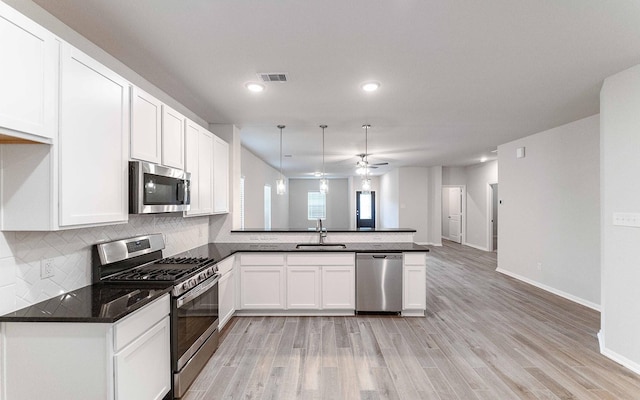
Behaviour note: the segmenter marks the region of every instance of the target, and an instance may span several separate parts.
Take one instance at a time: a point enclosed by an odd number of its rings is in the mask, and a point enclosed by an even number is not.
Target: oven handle
[[[219,275],[215,275],[207,280],[206,280],[201,283],[181,297],[176,300],[178,309],[179,308],[186,303],[190,302],[204,292],[208,290],[214,286],[219,281],[220,277]]]

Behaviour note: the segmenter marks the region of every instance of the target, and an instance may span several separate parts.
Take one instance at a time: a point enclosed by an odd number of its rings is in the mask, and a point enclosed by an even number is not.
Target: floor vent
[[[257,73],[258,77],[260,78],[262,82],[287,82],[288,80],[286,73]]]

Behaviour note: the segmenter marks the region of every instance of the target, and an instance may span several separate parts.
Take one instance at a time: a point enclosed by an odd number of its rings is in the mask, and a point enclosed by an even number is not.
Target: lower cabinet
[[[246,313],[252,310],[289,311],[319,311],[328,310],[332,312],[339,311],[352,313],[355,309],[355,253],[292,253],[288,254],[240,254],[240,280],[238,289],[240,293],[239,309]]]
[[[403,315],[424,315],[426,308],[426,253],[404,253],[403,260]]]
[[[222,329],[235,313],[236,309],[237,278],[238,274],[235,267],[235,256],[231,255],[220,262],[216,264],[221,277],[218,284],[219,318],[219,330],[223,330]]]
[[[1,385],[3,398],[13,400],[51,399],[106,400],[161,400],[171,389],[171,379],[169,313],[170,300],[168,294],[115,323],[35,322],[5,322],[0,325],[3,344]],[[24,382],[26,375],[36,379],[32,385]]]
[[[287,266],[287,309],[321,309],[321,278],[320,267],[310,266]]]

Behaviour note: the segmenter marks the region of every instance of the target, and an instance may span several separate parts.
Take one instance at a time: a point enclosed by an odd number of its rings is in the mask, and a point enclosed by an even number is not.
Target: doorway
[[[490,184],[491,206],[490,210],[491,210],[489,219],[490,223],[490,234],[489,236],[491,245],[490,250],[493,251],[498,251],[498,206],[499,202],[498,187],[498,183],[493,183],[495,184]]]
[[[464,186],[443,186],[442,191],[442,238],[448,240],[463,244],[463,240],[464,232],[463,228],[464,210]]]
[[[360,191],[356,191],[356,228],[360,229],[361,228],[375,229],[375,192],[373,191],[364,192]]]

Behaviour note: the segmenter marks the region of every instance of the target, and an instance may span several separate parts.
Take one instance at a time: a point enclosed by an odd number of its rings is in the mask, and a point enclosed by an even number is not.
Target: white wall
[[[428,168],[428,212],[427,221],[428,225],[427,234],[427,244],[440,245],[442,244],[441,238],[442,212],[441,214],[442,204],[442,180],[443,170],[442,166],[435,166]]]
[[[603,353],[640,374],[640,228],[612,226],[613,214],[617,212],[640,213],[640,187],[638,183],[640,172],[640,65],[606,79],[601,90],[601,198],[602,204],[600,221],[602,228],[601,242],[602,248],[602,308],[601,341]]]
[[[349,229],[349,188],[348,179],[329,179],[329,190],[326,195],[326,220],[323,221],[323,227],[330,229]],[[313,191],[319,191],[319,179],[289,179],[289,226],[292,228],[315,228],[316,224],[316,220],[308,221],[308,192]]]
[[[442,185],[465,185],[467,177],[466,172],[464,167],[442,167]]]
[[[599,235],[600,229],[599,214],[600,210],[599,149],[599,121],[597,115],[499,146],[499,196],[502,203],[499,207],[498,264],[499,271],[514,276],[591,307],[598,308],[600,304],[600,252]],[[517,147],[525,147],[526,158],[516,159]],[[482,210],[486,207],[475,207]]]
[[[488,197],[490,190],[489,184],[498,182],[498,161],[491,161],[471,166],[465,168],[466,178],[466,222],[465,226],[466,230],[465,244],[485,251],[489,250],[489,238],[488,228],[490,223],[489,218],[490,197]]]
[[[254,228],[264,228],[264,185],[271,185],[271,204],[272,228],[275,229],[289,227],[288,215],[289,199],[289,189],[285,195],[276,195],[276,181],[280,176],[279,171],[273,168],[255,155],[243,147],[241,154],[241,163],[242,175],[245,179],[245,229]],[[287,190],[289,185],[287,182]]]
[[[394,169],[380,177],[380,215],[379,219],[381,228],[398,228],[400,223],[399,220],[399,169]]]

